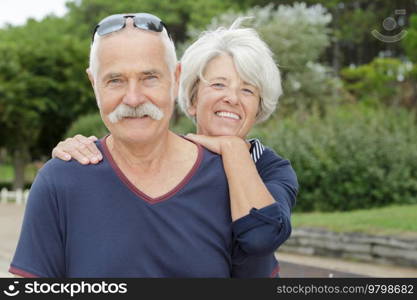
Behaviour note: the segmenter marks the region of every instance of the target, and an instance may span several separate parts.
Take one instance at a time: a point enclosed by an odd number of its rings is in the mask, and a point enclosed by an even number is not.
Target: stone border
[[[280,252],[296,253],[301,254],[324,256],[352,259],[359,261],[406,266],[409,267],[417,267],[417,239],[399,238],[392,236],[373,236],[360,233],[338,233],[322,229],[308,228],[298,228],[293,230],[290,239],[285,242],[279,249]]]

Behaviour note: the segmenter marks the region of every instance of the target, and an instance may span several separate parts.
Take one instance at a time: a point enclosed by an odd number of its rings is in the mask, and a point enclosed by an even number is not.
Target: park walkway
[[[417,269],[360,263],[326,258],[296,255],[285,253],[279,253],[278,256],[281,266],[280,277],[410,277],[417,278]],[[9,277],[13,276],[7,271],[14,252],[19,234],[24,211],[24,205],[6,204],[0,204],[0,277]]]
[[[6,204],[0,204],[0,277],[9,277],[12,275],[8,271],[9,265],[13,254],[15,250],[16,245],[19,234],[23,216],[24,209],[24,205]]]

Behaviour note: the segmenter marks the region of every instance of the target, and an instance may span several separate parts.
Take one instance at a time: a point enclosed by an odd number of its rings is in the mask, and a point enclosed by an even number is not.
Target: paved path
[[[281,267],[280,277],[413,277],[417,277],[417,269],[395,267],[351,262],[334,259],[306,256],[287,254],[289,253],[278,253],[278,257]],[[24,205],[6,204],[0,204],[0,277],[12,277],[7,271],[14,252],[19,234],[24,211]]]
[[[342,260],[334,258],[311,256],[307,256],[284,253],[279,253],[278,256],[281,265],[281,277],[373,277],[380,278],[384,277],[399,278],[404,277],[417,278],[417,268],[410,268],[388,265],[375,264]]]
[[[0,204],[0,277],[9,277],[12,275],[8,271],[9,265],[16,246],[17,241],[20,231],[23,215],[24,209],[24,205],[6,204]]]

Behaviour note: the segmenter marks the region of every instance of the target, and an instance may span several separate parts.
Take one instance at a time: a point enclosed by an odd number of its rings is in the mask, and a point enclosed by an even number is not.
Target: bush
[[[395,105],[404,104],[407,91],[407,82],[412,78],[412,72],[414,68],[411,62],[405,63],[395,58],[376,58],[371,63],[355,67],[349,67],[342,70],[341,75],[343,79],[345,88],[359,101],[364,102],[370,105]]]
[[[407,34],[403,40],[401,41],[405,51],[409,59],[413,62],[417,63],[417,14],[412,14],[409,19],[410,23],[409,27],[407,30]]]
[[[342,211],[383,206],[390,204],[408,204],[417,203],[417,135],[415,115],[403,109],[372,108],[361,105],[349,105],[338,109],[330,108],[322,120],[318,113],[308,114],[298,113],[279,122],[272,120],[263,128],[254,130],[253,135],[263,138],[263,142],[284,157],[290,159],[299,179],[300,190],[295,211]]]
[[[0,182],[0,190],[4,188],[5,188],[10,191],[13,191],[13,183],[11,182]],[[23,190],[30,189],[32,183],[25,183],[23,187]]]
[[[73,123],[70,128],[65,135],[64,138],[68,137],[72,137],[76,135],[76,134],[80,134],[88,137],[89,136],[94,135],[99,138],[104,136],[108,134],[108,131],[103,122],[101,118],[99,113],[93,113],[95,114],[90,114],[82,116]]]
[[[174,132],[181,135],[185,135],[188,133],[194,133],[196,132],[195,125],[192,120],[191,120],[187,117],[181,116],[175,123],[174,125],[172,120],[171,124],[170,129]]]

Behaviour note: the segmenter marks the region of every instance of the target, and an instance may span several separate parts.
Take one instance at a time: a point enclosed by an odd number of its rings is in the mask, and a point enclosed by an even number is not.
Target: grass
[[[417,204],[415,205],[400,205],[390,206],[365,210],[359,210],[347,212],[321,213],[322,212],[306,213],[293,213],[292,218],[293,228],[302,227],[309,227],[322,228],[337,232],[356,232],[381,235],[396,235],[417,237]]]
[[[0,182],[11,182],[13,181],[14,173],[13,166],[8,164],[0,164]],[[26,182],[32,182],[36,175],[37,171],[37,169],[35,165],[31,164],[26,167]]]
[[[12,180],[14,172],[13,173],[13,169],[11,165],[8,165],[0,164],[0,182],[9,182]]]

